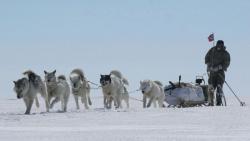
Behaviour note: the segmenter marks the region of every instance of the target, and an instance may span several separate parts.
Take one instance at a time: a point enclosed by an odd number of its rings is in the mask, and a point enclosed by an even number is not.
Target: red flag
[[[214,41],[214,34],[213,33],[208,36],[208,41],[210,42]]]

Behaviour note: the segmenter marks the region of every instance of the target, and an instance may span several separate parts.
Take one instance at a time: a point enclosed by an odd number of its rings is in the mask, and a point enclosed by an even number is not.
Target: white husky
[[[56,70],[50,73],[44,71],[45,75],[45,80],[47,88],[49,102],[51,102],[51,99],[54,98],[54,99],[50,105],[50,108],[53,108],[54,104],[60,101],[61,101],[61,107],[63,112],[66,112],[67,110],[67,106],[69,98],[70,92],[70,88],[66,80],[65,76],[62,75],[57,78],[56,79],[56,75],[55,77]]]
[[[100,82],[101,84],[104,97],[104,107],[110,109],[112,104],[113,99],[115,104],[116,108],[122,108],[122,104],[121,103],[123,99],[126,102],[127,106],[128,109],[129,107],[129,95],[126,86],[128,86],[129,85],[127,79],[125,79],[122,75],[120,71],[114,70],[112,71],[111,71],[109,75],[101,75]]]
[[[24,101],[26,106],[26,110],[25,114],[30,114],[30,111],[33,104],[35,98],[36,106],[39,107],[39,103],[37,98],[37,94],[40,93],[43,98],[44,98],[46,107],[46,111],[49,112],[49,107],[48,96],[46,90],[45,85],[41,79],[41,77],[36,74],[32,71],[29,70],[23,73],[23,74],[28,76],[28,78],[25,77],[16,81],[13,81],[15,85],[14,88],[15,93],[16,92],[18,100],[19,99],[23,98]]]
[[[144,80],[142,81],[140,81],[140,90],[142,91],[143,95],[143,108],[150,107],[152,103],[152,102],[157,101],[158,101],[158,103],[159,107],[163,107],[165,105],[163,105],[165,97],[163,89],[163,87],[162,83],[158,81]],[[147,98],[149,98],[149,100],[148,104],[146,104],[147,102]]]
[[[93,105],[92,104],[90,97],[90,86],[84,75],[83,71],[80,69],[75,69],[71,72],[70,76],[70,80],[72,89],[72,92],[74,96],[76,104],[77,109],[79,109],[79,106],[78,97],[81,97],[81,100],[85,107],[85,109],[89,109],[89,105]]]

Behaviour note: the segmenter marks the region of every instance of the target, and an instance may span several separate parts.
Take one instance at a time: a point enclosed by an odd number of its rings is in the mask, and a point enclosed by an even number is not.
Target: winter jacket
[[[225,47],[220,50],[217,49],[216,46],[210,49],[206,55],[205,60],[205,64],[209,65],[208,66],[208,68],[212,67],[214,68],[219,66],[220,65],[221,65],[223,70],[226,71],[230,64],[230,54],[226,51],[226,47]]]

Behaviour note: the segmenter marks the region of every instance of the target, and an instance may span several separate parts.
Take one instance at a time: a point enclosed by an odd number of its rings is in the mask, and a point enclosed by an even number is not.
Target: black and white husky
[[[92,104],[90,97],[90,86],[84,75],[83,71],[80,69],[75,69],[70,73],[70,77],[71,87],[73,88],[71,88],[73,95],[74,96],[77,109],[79,109],[79,105],[78,98],[81,97],[81,101],[84,105],[85,107],[85,109],[89,109],[89,105],[93,105]]]
[[[18,100],[19,99],[23,98],[24,101],[26,106],[26,110],[25,114],[30,114],[30,111],[32,107],[34,100],[36,101],[36,106],[39,107],[39,102],[37,98],[37,94],[40,93],[43,98],[44,98],[46,107],[46,111],[49,112],[49,107],[48,96],[47,94],[45,85],[41,79],[41,77],[36,74],[32,71],[29,70],[23,73],[23,74],[28,76],[28,78],[25,77],[20,79],[16,81],[13,81],[15,86],[14,87],[14,91],[16,92],[17,96]]]
[[[128,81],[122,75],[120,71],[114,70],[112,71],[111,71],[109,75],[101,75],[100,82],[102,89],[104,97],[104,107],[110,109],[112,106],[112,101],[114,101],[114,106],[115,104],[116,108],[122,108],[122,104],[121,103],[123,99],[126,102],[127,106],[128,109],[129,107],[129,95],[126,86],[128,86]]]

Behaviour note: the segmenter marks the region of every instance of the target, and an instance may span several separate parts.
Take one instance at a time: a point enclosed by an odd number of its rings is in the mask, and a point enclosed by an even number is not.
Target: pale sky
[[[230,52],[232,61],[227,73],[227,80],[239,95],[247,95],[250,80],[249,76],[250,68],[249,64],[250,40],[250,0],[190,0],[186,1],[182,0],[128,0],[124,1],[118,0],[74,0],[70,1],[58,0],[29,1],[25,0],[1,0],[0,5],[0,63],[1,67],[0,82],[0,95],[6,97],[15,97],[12,81],[22,77],[21,73],[27,69],[32,69],[44,78],[43,70],[52,71],[57,68],[58,74],[64,74],[68,77],[71,70],[75,68],[82,68],[85,72],[87,78],[94,82],[99,83],[99,74],[107,74],[113,69],[118,69],[127,77],[130,83],[130,91],[139,87],[139,81],[145,79],[160,80],[166,85],[170,81],[177,81],[179,73],[182,75],[183,81],[188,82],[194,81],[196,75],[204,74],[206,70],[204,63],[204,57],[206,53],[213,44],[207,42],[207,36],[214,31],[216,40],[220,39],[224,40],[227,50]],[[227,97],[232,95],[225,85],[225,91]],[[101,91],[93,91],[93,94],[101,93]]]

